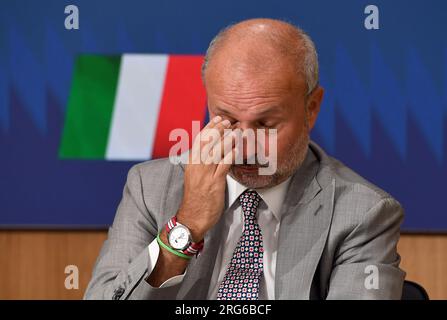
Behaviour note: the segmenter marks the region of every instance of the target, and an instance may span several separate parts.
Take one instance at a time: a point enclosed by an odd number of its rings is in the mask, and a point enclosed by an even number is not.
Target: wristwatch
[[[176,216],[175,216],[170,219],[166,225],[167,237],[169,245],[174,249],[186,255],[191,256],[198,255],[203,248],[204,244],[204,239],[197,243],[193,242],[190,230],[184,225],[178,222]]]

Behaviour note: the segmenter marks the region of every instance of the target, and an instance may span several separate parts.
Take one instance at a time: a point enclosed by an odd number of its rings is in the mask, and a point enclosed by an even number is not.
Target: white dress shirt
[[[264,189],[255,189],[262,199],[257,210],[257,219],[263,236],[264,256],[263,255],[264,265],[263,275],[260,280],[259,299],[267,299],[271,300],[275,299],[275,278],[278,236],[279,232],[281,217],[281,210],[290,180],[290,178],[280,184],[272,188]],[[208,299],[216,299],[219,286],[223,280],[228,266],[238,242],[242,236],[244,221],[244,216],[237,198],[248,188],[227,175],[227,183],[228,201],[224,215],[224,223],[222,233],[223,237],[218,250],[207,296]],[[159,248],[156,238],[148,247],[149,253],[149,259],[148,274],[152,272],[158,258]],[[174,285],[180,283],[183,279],[185,273],[171,278],[165,281],[160,288]]]

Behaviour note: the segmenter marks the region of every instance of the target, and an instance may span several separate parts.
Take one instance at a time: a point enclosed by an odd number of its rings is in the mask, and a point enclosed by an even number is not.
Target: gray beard
[[[248,174],[235,174],[232,166],[229,172],[230,176],[237,181],[248,188],[256,189],[263,188],[270,188],[279,184],[284,181],[294,173],[303,163],[307,154],[310,137],[305,127],[296,143],[290,145],[287,149],[290,150],[289,156],[285,157],[283,162],[278,164],[277,170],[274,174],[270,175]]]

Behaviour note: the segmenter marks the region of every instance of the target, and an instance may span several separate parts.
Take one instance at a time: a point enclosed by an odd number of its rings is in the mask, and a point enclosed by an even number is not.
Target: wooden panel
[[[407,279],[417,282],[423,286],[427,291],[431,299],[447,299],[447,235],[402,235],[398,246],[398,250],[402,258],[401,268],[407,272]]]
[[[0,231],[0,299],[81,299],[90,278],[93,266],[106,235],[106,231]],[[399,251],[402,257],[402,267],[407,273],[407,279],[413,280],[423,285],[427,290],[432,299],[447,299],[447,235],[403,235],[399,245]],[[67,275],[64,272],[66,265],[76,265],[79,269],[79,290],[67,290],[63,284]]]
[[[0,250],[1,254],[0,267],[0,299],[81,299],[91,276],[91,271],[102,244],[106,237],[106,232],[102,231],[0,231]],[[64,272],[67,265],[76,265],[79,270],[79,289],[67,290],[64,285],[66,276]]]

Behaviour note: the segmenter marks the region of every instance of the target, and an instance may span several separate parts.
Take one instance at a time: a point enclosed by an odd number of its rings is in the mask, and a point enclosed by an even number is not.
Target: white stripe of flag
[[[108,142],[106,153],[106,160],[147,160],[151,156],[158,117],[159,109],[161,102],[168,60],[168,55],[126,54],[122,56],[118,84]]]

